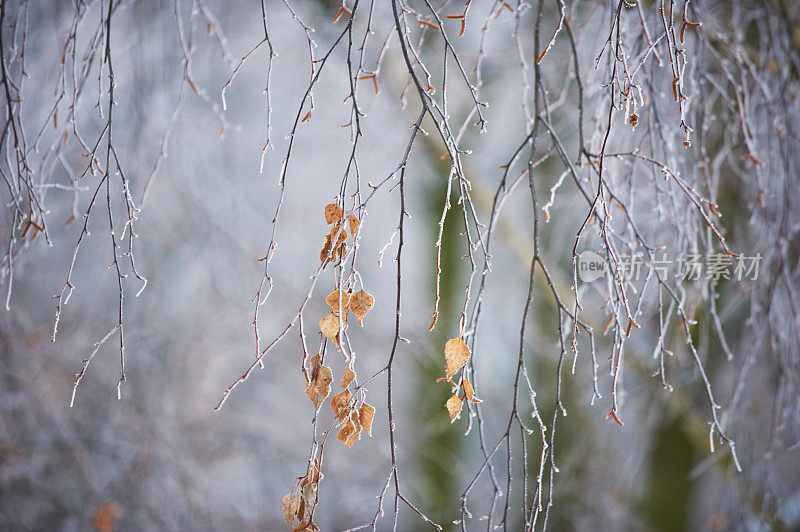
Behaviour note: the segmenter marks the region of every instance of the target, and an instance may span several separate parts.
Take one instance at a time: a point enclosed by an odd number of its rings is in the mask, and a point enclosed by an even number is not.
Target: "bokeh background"
[[[137,221],[137,267],[150,281],[139,297],[136,279],[127,280],[126,370],[122,401],[115,399],[119,362],[114,340],[103,346],[88,369],[72,408],[68,408],[75,373],[96,342],[116,323],[117,296],[104,215],[93,216],[73,274],[74,294],[64,310],[56,343],[51,343],[53,314],[80,227],[68,224],[74,192],[57,188],[42,189],[53,246],[40,239],[18,239],[10,311],[0,311],[0,529],[85,530],[110,524],[122,530],[270,530],[285,527],[280,501],[306,467],[314,406],[305,398],[299,334],[293,330],[217,413],[212,410],[226,387],[253,361],[252,313],[279,188],[277,182],[294,116],[309,79],[308,45],[302,28],[282,2],[266,2],[275,57],[271,89],[273,150],[260,162],[265,136],[265,47],[252,54],[226,92],[225,112],[219,92],[241,57],[263,37],[259,2],[162,2],[143,0],[119,3],[113,21],[112,51],[116,77],[114,141],[137,203],[159,156],[166,129],[170,129],[168,148]],[[750,255],[783,245],[790,263],[747,286],[722,285],[718,302],[734,359],[726,360],[698,288],[687,287],[689,305],[697,311],[696,341],[721,406],[738,394],[736,411],[723,411],[745,470],[737,474],[724,445],[709,453],[709,409],[702,382],[676,331],[667,370],[673,392],[662,389],[652,354],[658,333],[652,305],[627,344],[622,396],[624,428],[603,419],[608,410],[609,342],[601,339],[597,349],[602,400],[592,401],[592,365],[584,348],[560,390],[569,416],[558,418],[555,491],[550,525],[559,530],[797,529],[800,525],[800,433],[798,419],[797,208],[797,56],[772,68],[758,57],[775,16],[798,21],[793,3],[756,3],[760,26],[742,8],[696,1],[711,32],[737,27],[755,50],[750,57],[772,95],[752,104],[754,131],[767,159],[764,206],[758,207],[751,166],[725,170],[715,189],[730,243]],[[413,502],[446,527],[459,518],[458,498],[483,461],[475,434],[464,437],[464,418],[451,426],[443,405],[449,390],[433,381],[441,375],[443,343],[456,334],[467,275],[460,221],[450,213],[444,231],[441,320],[434,332],[427,331],[432,311],[436,238],[449,168],[441,142],[432,133],[416,143],[405,178],[408,209],[401,334],[412,342],[400,345],[395,366],[395,404],[401,483]],[[336,196],[351,147],[347,73],[343,49],[338,49],[316,87],[313,118],[298,128],[271,273],[276,286],[261,313],[261,333],[269,340],[288,324],[306,293],[326,228],[321,209]],[[498,226],[474,366],[488,441],[495,442],[507,425],[532,245],[530,199],[525,184],[509,199]],[[463,141],[473,152],[464,163],[480,215],[485,219],[504,164],[525,134],[519,62],[513,37],[516,16],[508,10],[491,19],[480,97],[488,102],[486,135],[469,128]],[[366,397],[378,409],[372,435],[348,449],[333,441],[327,451],[315,521],[326,531],[370,522],[390,466],[384,377],[371,381]],[[390,244],[381,267],[378,254],[397,227],[398,191],[385,187],[370,200],[361,235],[358,270],[377,303],[362,327],[349,330],[361,378],[385,366],[394,332],[395,246]],[[394,38],[383,61],[376,95],[367,79],[359,92],[364,113],[359,165],[364,181],[380,182],[399,164],[419,108]],[[52,107],[61,51],[76,9],[71,2],[7,2],[7,21],[26,17],[23,122],[35,136]],[[568,8],[585,73],[587,142],[597,147],[605,111],[602,68],[591,68],[603,44],[596,28],[608,26],[610,2],[582,2]],[[553,416],[558,348],[555,310],[541,278],[525,350],[544,420]],[[570,301],[571,247],[587,207],[569,185],[557,197],[541,242],[558,291]],[[542,67],[566,129],[576,113],[567,46],[560,43]],[[290,5],[313,32],[319,55],[337,38],[343,23],[331,24],[338,3],[297,0]],[[40,168],[37,178],[66,186],[86,164],[76,143],[66,143],[63,157]],[[652,196],[634,208],[648,232],[671,244],[685,236],[675,227],[696,224],[687,217],[656,222]],[[101,132],[96,65],[75,116],[89,139]],[[475,1],[475,20],[456,46],[471,69],[478,57],[483,20],[496,6]],[[376,1],[368,64],[375,64],[379,45],[393,29],[390,4]],[[483,479],[471,494],[472,528],[485,528],[492,487]],[[732,131],[699,145],[741,156],[738,126],[721,115],[718,127]],[[599,331],[605,323],[602,289],[583,288],[585,319]],[[307,311],[306,329],[326,313],[323,298],[333,286],[332,274],[324,273]],[[185,87],[179,25],[192,34],[191,69],[199,94]],[[563,170],[554,157],[537,170],[542,204]],[[102,13],[94,1],[79,28],[77,50],[84,50]],[[471,101],[463,86],[448,93],[451,117],[466,117]],[[43,160],[59,132],[48,128],[31,160]],[[797,32],[776,24],[776,32],[797,55]],[[423,526],[403,507],[398,522],[405,531]],[[527,456],[530,476],[539,468],[535,433]],[[619,169],[619,190],[633,190],[633,170]],[[768,116],[783,101],[782,134]],[[442,44],[432,34],[422,47],[436,57]],[[613,140],[630,147],[641,139],[627,131]],[[221,35],[207,31],[206,11],[215,15]],[[2,235],[10,234],[11,210],[2,211]],[[339,379],[345,363],[333,354],[333,374]],[[546,21],[557,22],[557,4],[545,8]],[[660,103],[666,109],[671,97],[668,80]],[[709,85],[698,73],[694,94]],[[82,213],[90,192],[76,196]],[[79,185],[92,188],[98,177],[88,176]],[[674,163],[690,169],[689,156]],[[679,146],[678,134],[662,142]],[[508,528],[522,526],[517,514]]]

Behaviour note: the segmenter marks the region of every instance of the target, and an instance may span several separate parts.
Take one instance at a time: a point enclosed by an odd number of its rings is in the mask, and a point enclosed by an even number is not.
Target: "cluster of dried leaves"
[[[319,482],[323,477],[320,471],[318,459],[314,459],[313,463],[309,464],[307,474],[297,478],[290,492],[283,499],[282,503],[284,516],[288,525],[292,526],[296,518],[299,523],[293,529],[294,531],[309,530],[319,530],[318,526],[312,522],[313,510],[317,500],[317,490]]]
[[[451,339],[446,342],[444,351],[445,363],[445,377],[438,379],[437,382],[448,382],[452,387],[453,395],[446,401],[445,405],[452,423],[459,417],[462,409],[464,399],[474,403],[482,402],[475,394],[466,369],[461,372],[461,380],[458,384],[451,379],[460,370],[465,367],[471,355],[470,350],[461,337]]]
[[[345,370],[344,375],[340,381],[341,392],[333,396],[330,401],[331,408],[336,419],[336,426],[342,426],[336,438],[349,448],[356,442],[363,429],[370,436],[375,407],[365,402],[365,392],[356,385],[356,389],[359,393],[359,401],[354,400],[354,395],[349,386],[355,381],[357,376],[352,367],[348,366]],[[311,358],[309,379],[306,385],[306,394],[318,411],[330,392],[333,379],[333,373],[330,367],[324,366],[320,354],[316,354]],[[360,401],[360,406],[356,406]]]
[[[355,408],[355,401],[352,401],[352,392],[346,387],[343,391],[331,398],[331,407],[338,423],[341,427],[337,435],[337,439],[349,448],[357,441],[363,428],[371,438],[371,428],[375,410],[373,406],[363,401],[359,408]],[[355,373],[348,367],[341,383],[343,387],[351,382],[355,377]]]
[[[330,231],[324,238],[323,246],[320,253],[320,260],[323,264],[323,269],[330,263],[345,257],[347,248],[346,242],[348,234],[343,224],[343,211],[341,206],[336,203],[331,203],[325,206],[324,215],[327,224],[332,226]],[[354,240],[359,227],[360,221],[352,212],[347,217],[347,221]]]
[[[347,330],[347,326],[349,311],[353,312],[359,324],[363,326],[363,318],[374,305],[374,297],[362,288],[359,292],[344,291],[340,289],[335,290],[324,299],[331,309],[331,313],[322,318],[319,323],[320,329],[324,336],[338,347],[340,347],[341,334]]]
[[[341,391],[329,399],[334,418],[332,425],[340,428],[336,438],[349,448],[357,441],[363,431],[370,436],[376,408],[365,401],[366,395],[365,390],[358,386],[357,375],[353,367],[355,359],[351,358],[339,383]],[[332,312],[319,321],[321,334],[341,350],[342,335],[346,330],[350,310],[354,314],[359,324],[363,326],[363,320],[374,304],[374,297],[362,288],[356,293],[351,286],[346,290],[337,288],[324,298]],[[293,530],[320,530],[312,521],[313,509],[317,499],[317,487],[321,477],[319,459],[315,457],[310,461],[307,475],[298,478],[291,490],[283,499],[283,512],[287,523],[291,526],[298,521]],[[328,263],[343,259],[346,255],[346,242],[348,235],[343,225],[343,210],[336,202],[325,206],[324,213],[326,222],[334,226],[326,236],[320,257],[324,268]],[[310,358],[308,370],[303,367],[306,377],[306,395],[314,405],[317,413],[330,394],[334,377],[333,370],[323,364],[324,349]],[[361,221],[352,213],[346,218],[354,241]]]
[[[357,408],[350,387],[357,376],[350,361],[340,382],[342,391],[331,398],[331,406],[338,425],[343,425],[337,438],[349,448],[356,442],[363,428],[371,437],[371,427],[375,408],[364,401],[364,392],[358,388],[361,405]],[[331,309],[331,313],[322,319],[319,324],[323,335],[340,348],[341,335],[347,326],[347,317],[351,310],[360,324],[363,325],[363,319],[374,303],[374,297],[363,289],[355,293],[336,289],[324,299]],[[321,356],[318,354],[311,358],[311,373],[307,388],[307,395],[318,409],[330,392],[330,384],[333,379],[332,370],[321,364]]]

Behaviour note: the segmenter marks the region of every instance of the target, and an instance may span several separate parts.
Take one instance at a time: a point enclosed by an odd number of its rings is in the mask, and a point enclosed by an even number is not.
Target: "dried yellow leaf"
[[[346,445],[350,437],[356,434],[356,429],[355,424],[350,419],[345,425],[344,424],[337,435],[337,439]]]
[[[322,377],[315,382],[306,384],[306,394],[315,406],[318,409],[323,401],[327,398],[331,390],[330,383],[332,379],[332,374],[331,369],[323,366],[320,372],[321,376]]]
[[[349,448],[357,441],[361,430],[359,429],[350,436],[345,443],[348,449]]]
[[[374,297],[363,289],[353,294],[350,300],[350,307],[357,319],[361,326],[364,317],[374,304]]]
[[[474,391],[468,376],[467,376],[465,371],[464,377],[462,381],[462,387],[465,393],[465,397],[472,403],[479,403],[483,401],[474,395]]]
[[[356,373],[349,367],[347,367],[343,376],[340,382],[340,386],[343,388],[347,388],[351,382],[355,379]]]
[[[306,384],[306,394],[312,402],[318,409],[321,404],[324,400],[329,395],[331,387],[330,385],[333,379],[333,374],[331,368],[321,365],[321,358],[319,354],[315,354],[310,361],[311,371],[311,381]]]
[[[324,209],[324,213],[325,219],[328,224],[341,221],[342,219],[342,210],[340,206],[336,203],[331,203],[326,205]]]
[[[286,521],[288,525],[291,525],[299,509],[300,503],[300,498],[293,493],[288,493],[283,499],[282,503],[284,516]]]
[[[351,214],[348,218],[349,226],[351,234],[355,237],[358,228],[360,223],[359,219],[353,214]]]
[[[314,381],[320,386],[325,386],[329,387],[333,379],[333,374],[331,368],[321,365]]]
[[[320,320],[319,325],[321,332],[339,348],[340,332],[340,317],[333,313],[331,313]],[[347,314],[341,315],[342,330],[347,330]]]
[[[340,310],[339,302],[341,296],[341,308],[346,315],[351,297],[350,293],[339,290],[334,290],[324,299],[331,309],[332,313],[338,315]]]
[[[338,246],[348,238],[348,234],[340,222],[333,223],[333,225],[329,233],[331,243],[336,242],[336,246]]]
[[[321,355],[318,353],[311,357],[309,363],[311,372],[310,379],[311,381],[315,380],[317,373],[321,366]]]
[[[357,412],[353,411],[350,417],[349,423],[352,423],[355,429],[353,433],[347,439],[345,443],[348,448],[349,448],[357,441],[362,429],[359,420],[359,416]]]
[[[334,415],[339,416],[341,414],[346,412],[345,410],[352,396],[351,392],[347,388],[338,394],[334,395],[331,399],[331,407]]]
[[[318,409],[320,405],[328,395],[330,391],[330,387],[322,390],[318,389],[313,383],[306,383],[306,394],[307,396],[315,406]]]
[[[458,397],[458,393],[456,393],[448,399],[445,405],[448,411],[450,418],[451,423],[453,423],[460,413],[462,406],[462,400]]]
[[[470,356],[470,352],[469,349],[461,338],[454,338],[447,341],[445,347],[445,360],[446,364],[445,369],[446,376],[448,379],[466,364]]]
[[[340,223],[336,223],[334,227],[330,234],[332,238],[336,236],[336,242],[337,246],[341,245],[349,236],[343,227],[340,232],[339,229]]]
[[[316,503],[316,484],[308,483],[303,485],[300,490],[302,498],[301,503],[298,509],[297,516],[301,523],[294,530],[306,530],[309,525],[311,513]]]
[[[371,404],[365,403],[360,407],[359,414],[359,419],[360,423],[363,428],[369,435],[371,438],[371,428],[374,416],[375,409]]]
[[[320,253],[320,261],[324,263],[323,267],[327,265],[333,259],[330,257],[333,244],[333,238],[329,235],[325,235],[324,239],[323,246]]]
[[[340,221],[336,221],[329,234],[325,235],[322,248],[320,254],[320,260],[323,264],[323,269],[328,264],[335,261],[340,257],[345,255],[346,247],[344,243],[348,236],[345,230],[341,226]],[[341,220],[341,208],[339,211],[339,220]]]

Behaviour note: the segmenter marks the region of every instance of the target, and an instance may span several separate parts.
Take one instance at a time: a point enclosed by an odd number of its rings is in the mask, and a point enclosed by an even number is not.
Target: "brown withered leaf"
[[[296,515],[300,523],[292,530],[308,530],[316,526],[310,520],[313,509],[316,503],[316,484],[306,483],[300,489],[300,501]]]
[[[302,487],[301,492],[304,504],[305,503],[306,517],[310,514],[315,504],[316,498],[316,484],[308,483]]]
[[[345,426],[344,424],[337,435],[337,440],[345,444],[346,444],[350,437],[356,433],[356,429],[355,424],[349,418]]]
[[[288,494],[284,497],[282,502],[284,515],[287,525],[291,525],[299,509],[300,503],[300,499],[293,492]]]
[[[321,366],[321,355],[318,353],[311,357],[309,362],[310,370],[310,377],[311,381],[315,380],[318,371]]]
[[[339,246],[348,238],[347,232],[342,227],[341,231],[338,231],[339,224],[337,223],[334,229],[330,233],[332,237],[336,237],[336,245]]]
[[[311,401],[317,409],[322,402],[326,398],[328,393],[330,392],[330,388],[328,386],[327,392],[320,393],[313,383],[306,383],[306,395]]]
[[[361,431],[360,428],[350,436],[345,443],[345,444],[349,449],[358,439],[359,435]]]
[[[352,396],[351,392],[347,388],[338,394],[337,394],[332,397],[330,402],[332,410],[334,415],[338,416],[342,419],[344,418],[339,414],[346,414],[346,408]]]
[[[302,522],[296,526],[292,529],[292,532],[302,532],[310,530],[313,528],[309,528],[314,524],[312,523],[308,523]]]
[[[347,312],[351,297],[350,293],[340,290],[334,290],[324,299],[329,306],[334,314],[339,314],[339,305],[340,293],[341,295],[341,308],[346,314]]]
[[[331,368],[325,366],[320,364],[320,359],[319,354],[312,356],[311,365],[311,382],[306,384],[306,394],[318,410],[323,401],[329,395],[331,388],[331,383],[333,379],[333,374]]]
[[[345,229],[341,227],[341,222],[337,222],[333,224],[329,234],[331,242],[336,242],[336,246],[338,246],[348,238],[348,235]]]
[[[453,423],[457,417],[460,413],[462,406],[462,399],[458,398],[458,393],[456,393],[448,399],[445,405],[448,411],[451,423]]]
[[[374,297],[363,289],[353,294],[350,300],[350,307],[357,319],[360,325],[362,325],[362,321],[364,317],[374,305]]]
[[[320,261],[326,264],[331,260],[329,256],[331,252],[333,239],[330,235],[325,235],[324,239],[323,246],[320,253]]]
[[[445,374],[448,379],[454,375],[460,368],[464,366],[470,357],[470,353],[469,349],[461,338],[454,338],[447,341],[445,347],[445,360],[446,364],[445,369]]]
[[[339,348],[340,326],[340,317],[333,313],[331,313],[320,320],[319,325],[321,332]],[[341,318],[343,325],[342,329],[347,330],[347,314],[342,314]]]
[[[360,423],[363,428],[368,434],[371,438],[371,428],[375,412],[375,408],[371,405],[367,403],[361,405],[359,412],[359,419]]]
[[[323,269],[331,262],[335,262],[340,257],[345,255],[346,250],[346,246],[345,242],[348,236],[343,227],[340,231],[341,224],[338,220],[332,228],[329,234],[324,237],[323,246],[320,253],[320,260],[323,264]]]
[[[351,235],[355,236],[360,223],[359,219],[353,214],[349,214],[351,215],[348,218],[349,226]]]
[[[326,205],[324,209],[324,213],[325,219],[328,224],[342,221],[342,210],[340,206],[336,203],[331,203]]]
[[[357,412],[353,411],[350,416],[350,423],[352,423],[355,429],[353,433],[346,439],[345,445],[349,448],[357,441],[362,428],[359,420],[359,416]]]
[[[343,388],[347,388],[351,382],[355,379],[356,373],[348,366],[345,371],[344,375],[341,380],[339,385]]]
[[[465,371],[464,377],[462,381],[462,387],[465,393],[465,397],[472,403],[479,403],[483,401],[474,395],[474,391],[470,381]]]

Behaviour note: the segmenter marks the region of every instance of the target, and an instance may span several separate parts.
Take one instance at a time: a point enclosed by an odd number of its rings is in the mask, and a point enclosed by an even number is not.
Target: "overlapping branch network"
[[[426,123],[433,127],[450,166],[436,243],[437,261],[431,330],[438,322],[444,221],[456,197],[463,223],[466,254],[470,267],[457,337],[447,343],[445,379],[455,392],[446,406],[453,422],[463,409],[462,396],[473,399],[476,377],[470,358],[477,350],[477,333],[487,276],[491,270],[490,244],[505,201],[521,182],[528,181],[534,216],[533,247],[528,290],[520,332],[520,344],[511,410],[506,429],[494,446],[487,443],[480,401],[468,401],[468,434],[476,420],[484,463],[461,497],[462,528],[467,525],[469,493],[486,470],[494,492],[488,518],[505,525],[512,507],[508,496],[500,514],[496,514],[500,498],[512,490],[512,434],[515,426],[520,429],[522,450],[527,456],[528,434],[540,434],[541,457],[535,485],[529,490],[527,473],[523,475],[524,519],[530,528],[547,521],[557,467],[553,456],[557,413],[567,414],[559,393],[564,359],[572,351],[574,374],[582,331],[591,354],[593,381],[592,400],[601,396],[598,383],[595,328],[578,316],[581,309],[577,270],[578,248],[586,228],[597,228],[610,268],[607,305],[609,319],[602,335],[611,331],[611,407],[608,415],[621,425],[618,387],[626,341],[643,310],[645,286],[634,304],[623,276],[619,257],[620,247],[640,247],[650,256],[657,248],[649,245],[608,172],[608,159],[632,158],[650,163],[675,183],[696,208],[703,223],[713,232],[722,248],[731,253],[712,217],[719,214],[714,203],[654,155],[608,152],[616,112],[624,111],[625,122],[635,128],[641,121],[638,112],[647,107],[644,95],[654,96],[652,84],[643,90],[637,74],[651,63],[661,65],[659,44],[664,43],[674,75],[672,86],[680,116],[679,125],[687,136],[683,146],[690,146],[684,78],[688,61],[685,49],[678,48],[673,19],[674,6],[658,9],[664,31],[652,40],[642,5],[633,3],[642,29],[638,35],[622,37],[624,1],[615,4],[609,37],[594,65],[597,70],[604,55],[608,57],[608,80],[599,93],[608,110],[601,143],[587,142],[584,136],[584,74],[565,2],[557,1],[556,24],[549,42],[543,43],[540,36],[546,9],[543,0],[535,6],[495,2],[485,17],[475,69],[467,70],[445,27],[446,19],[459,20],[463,36],[470,5],[467,1],[461,14],[447,14],[426,1],[424,12],[396,0],[392,2],[394,27],[378,48],[376,68],[365,70],[364,55],[372,29],[374,5],[342,4],[331,22],[345,20],[345,27],[322,56],[315,57],[308,26],[299,21],[308,38],[311,60],[311,79],[297,109],[279,179],[280,195],[265,259],[265,272],[255,300],[256,361],[226,390],[220,403],[261,364],[264,356],[298,323],[304,352],[303,373],[315,374],[305,366],[310,357],[303,332],[303,315],[318,279],[331,258],[324,259],[312,279],[310,289],[290,324],[265,348],[261,349],[257,310],[265,302],[273,282],[268,269],[276,248],[275,234],[298,126],[312,117],[314,88],[336,48],[345,47],[350,87],[352,150],[337,194],[339,210],[346,209],[346,197],[353,200],[351,211],[361,220],[371,197],[387,183],[399,181],[401,200],[400,223],[381,253],[400,235],[397,258],[397,327],[388,363],[367,381],[386,373],[389,392],[388,407],[392,461],[387,482],[379,497],[379,508],[369,526],[376,526],[387,490],[394,483],[394,517],[400,502],[408,503],[423,519],[429,520],[402,495],[395,452],[391,389],[392,363],[400,337],[401,260],[405,211],[403,189],[407,161],[418,132]],[[485,40],[492,22],[506,10],[514,18],[516,46],[522,75],[522,98],[527,133],[506,163],[489,211],[488,225],[480,222],[463,158],[471,153],[462,145],[471,125],[483,133],[486,124],[478,91],[482,82],[481,66],[487,56]],[[383,61],[396,33],[400,55],[408,76],[401,95],[405,105],[407,88],[415,90],[420,112],[401,164],[363,196],[357,158],[362,114],[358,105],[358,81],[370,80],[377,91]],[[573,245],[572,305],[559,292],[540,246],[539,210],[534,169],[555,154],[565,168],[543,209],[547,223],[558,192],[568,175],[589,209]],[[534,385],[529,375],[527,321],[534,302],[536,269],[542,272],[556,312],[559,342],[554,416],[548,425],[540,415]],[[550,102],[541,66],[563,32],[577,90],[577,158],[568,155],[559,129],[564,120],[551,114],[565,101]],[[657,274],[646,282],[657,284],[660,317],[663,294],[672,299],[668,314],[658,321],[662,339],[673,315],[679,316],[684,325],[687,342],[707,388],[715,431],[734,451],[733,441],[724,434],[709,382],[691,338],[688,316],[678,289]],[[335,257],[334,293],[350,292],[356,279],[357,235],[354,231],[355,246]],[[473,102],[461,123],[455,124],[448,109],[448,73],[454,71]],[[324,335],[342,350],[349,365],[347,325],[338,318],[338,324],[321,325]],[[426,38],[442,40],[440,87],[435,82],[436,74],[426,63]],[[307,474],[305,485],[314,485],[300,511],[289,512],[304,526],[311,526],[316,499],[316,483]],[[309,467],[316,471],[321,467],[325,439],[332,425],[317,439],[316,418]],[[501,485],[494,461],[503,443],[506,449],[505,486]],[[700,26],[687,18],[688,2],[684,4],[680,43],[684,42],[686,29]],[[612,224],[611,206],[624,211],[623,229]],[[527,426],[519,411],[532,407],[534,427]],[[533,27],[533,47],[523,38],[526,27]],[[660,340],[660,371],[663,377],[664,341]],[[324,360],[327,341],[323,341],[318,355]],[[269,41],[265,20],[265,37],[252,51]],[[521,395],[530,398],[527,408],[520,403]],[[651,105],[654,122],[660,121],[655,107]],[[360,21],[361,38],[354,36]],[[285,2],[294,17],[297,11]]]
[[[260,2],[263,36],[235,63],[219,23],[203,0],[192,0],[188,30],[178,0],[173,6],[183,71],[179,94],[152,171],[142,187],[142,205],[158,175],[188,89],[204,101],[226,131],[227,92],[244,66],[265,54],[265,126],[260,169],[272,148],[274,49],[269,23],[274,9],[287,13],[305,37],[309,80],[296,102],[277,181],[279,189],[262,259],[263,270],[253,302],[253,362],[223,392],[216,409],[263,364],[279,343],[295,334],[304,355],[299,363],[314,410],[308,460],[283,503],[286,522],[297,530],[313,528],[328,436],[338,426],[338,439],[349,447],[371,431],[376,409],[366,402],[366,384],[386,378],[390,460],[372,519],[355,529],[376,527],[390,504],[394,528],[403,505],[425,523],[441,529],[409,496],[397,455],[393,373],[397,352],[406,341],[401,320],[404,247],[407,237],[406,177],[412,151],[424,137],[449,165],[437,231],[431,330],[440,322],[442,266],[445,221],[453,208],[462,231],[457,242],[469,267],[456,330],[442,349],[443,380],[453,393],[445,406],[452,423],[464,415],[466,435],[476,433],[482,462],[461,493],[456,522],[466,531],[477,505],[490,526],[511,526],[518,518],[528,530],[547,526],[555,496],[557,424],[569,409],[561,394],[565,365],[574,376],[581,352],[588,352],[592,403],[609,393],[608,419],[623,426],[622,376],[626,357],[641,351],[643,329],[657,329],[652,363],[664,389],[672,389],[665,373],[673,348],[687,353],[707,394],[710,445],[727,444],[736,468],[740,462],[726,422],[742,394],[739,384],[727,411],[717,402],[694,329],[699,300],[705,303],[718,340],[728,358],[734,359],[716,303],[720,279],[706,279],[698,286],[654,270],[639,284],[625,275],[623,255],[639,251],[652,264],[660,251],[738,254],[727,243],[718,205],[723,174],[754,175],[757,200],[763,207],[768,193],[763,176],[765,141],[754,120],[764,108],[784,110],[774,121],[792,134],[790,103],[772,93],[762,74],[771,61],[786,61],[786,42],[757,53],[745,48],[742,37],[706,22],[712,18],[690,1],[661,0],[650,6],[631,0],[588,6],[555,1],[471,3],[343,1],[331,17],[330,40],[320,47],[303,11],[287,0],[276,6]],[[75,380],[72,401],[91,360],[108,339],[119,337],[120,371],[118,394],[125,379],[125,279],[131,274],[146,284],[134,261],[134,226],[139,210],[113,141],[115,92],[111,34],[117,5],[110,0],[77,7],[62,53],[53,106],[31,144],[27,141],[21,116],[29,3],[23,3],[9,23],[4,2],[0,11],[0,45],[6,121],[0,142],[5,156],[0,163],[12,219],[2,274],[7,283],[6,309],[11,301],[15,262],[22,248],[41,235],[50,243],[44,203],[46,189],[60,185],[73,193],[71,221],[81,226],[61,293],[55,295],[54,342],[63,310],[74,290],[73,271],[97,204],[105,203],[118,297],[118,320],[83,362]],[[291,319],[266,344],[261,328],[261,310],[270,300],[283,208],[293,174],[301,169],[294,143],[314,116],[316,91],[322,78],[338,64],[347,72],[349,155],[323,215],[332,229],[323,238],[321,258]],[[493,435],[485,405],[476,397],[485,381],[473,362],[487,352],[479,339],[494,250],[506,203],[527,184],[530,198],[531,228],[523,230],[528,273],[507,416]],[[354,345],[361,340],[346,325],[351,310],[360,323],[373,303],[358,268],[365,268],[359,242],[372,200],[380,193],[397,199],[397,224],[378,256],[396,245],[395,329],[380,370],[359,381]],[[489,115],[482,91],[495,26],[511,27],[518,76],[521,136],[505,142],[496,188],[488,193],[475,159],[494,156],[469,150],[488,126]],[[406,145],[396,164],[376,183],[363,178],[359,162],[363,133],[362,92],[382,89],[395,90],[400,105],[412,107]],[[232,72],[219,91],[221,106],[196,81],[192,72],[196,23],[201,17],[214,35]],[[579,282],[579,254],[596,245],[609,270],[604,285]],[[534,347],[532,317],[536,308],[544,308],[554,324],[551,350]],[[78,114],[95,78],[98,84],[96,106],[103,126],[86,134]],[[574,224],[566,277],[561,275],[552,226]],[[781,321],[773,290],[751,294],[754,315]],[[334,416],[323,421],[320,412],[331,391],[335,353],[341,353],[345,366],[339,392],[329,400]],[[770,274],[792,288],[790,257],[776,250],[769,258]],[[608,33],[599,50],[583,34],[590,20],[604,20]],[[323,318],[308,315],[319,283],[332,312]],[[532,352],[555,360],[554,375],[534,375]],[[536,388],[553,378],[552,416]],[[81,149],[83,172],[72,174],[68,146]],[[68,186],[47,181],[57,164],[71,174]],[[307,320],[319,326],[317,351],[309,348]],[[794,230],[784,216],[774,232],[786,242]],[[601,353],[608,354],[608,383],[599,371]],[[778,143],[787,172],[793,163],[785,144]],[[538,468],[530,472],[528,454],[538,449]],[[402,71],[401,85],[392,87],[391,68]],[[89,191],[88,207],[77,210],[81,191]],[[472,500],[482,482],[490,500]],[[32,155],[46,139],[51,145],[34,162]],[[742,369],[741,384],[756,355],[750,353]],[[88,33],[87,46],[78,51],[79,31]],[[522,505],[516,508],[511,492],[520,490]],[[600,299],[600,313],[583,308]],[[717,127],[720,116],[737,128]],[[100,10],[99,22],[90,20],[91,10]],[[122,208],[123,224],[113,221]]]

